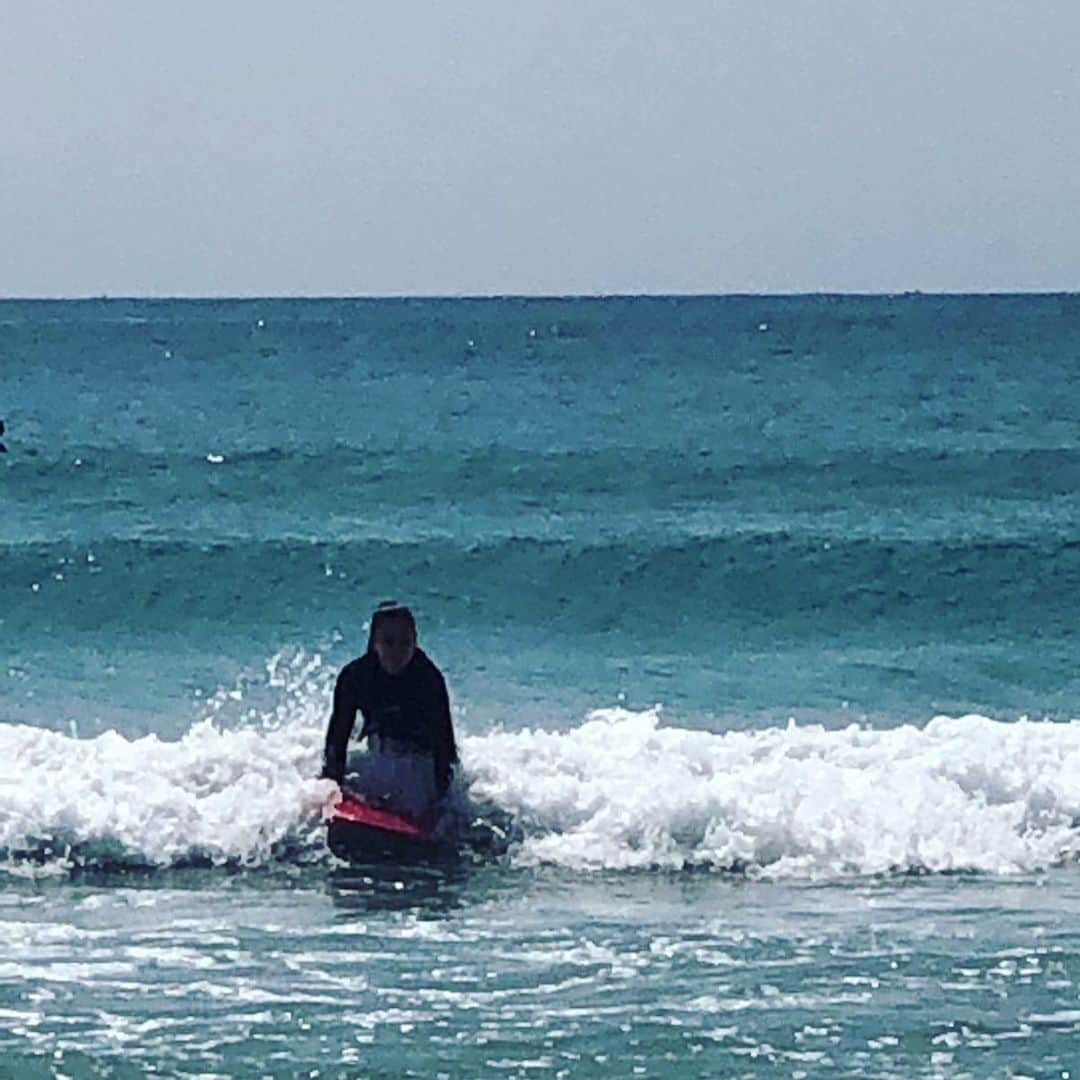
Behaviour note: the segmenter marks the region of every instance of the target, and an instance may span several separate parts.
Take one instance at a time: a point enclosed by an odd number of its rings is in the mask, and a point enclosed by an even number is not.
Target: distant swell
[[[401,590],[426,611],[460,626],[471,621],[549,627],[563,624],[588,631],[624,629],[649,639],[658,629],[708,635],[723,627],[792,635],[818,635],[891,626],[897,633],[956,633],[993,624],[1021,637],[1070,633],[1074,620],[1074,590],[1080,582],[1080,541],[1050,538],[1021,542],[822,539],[792,531],[740,529],[726,535],[679,538],[629,534],[591,543],[510,537],[465,544],[446,539],[412,542],[378,539],[341,543],[292,540],[189,542],[151,537],[78,545],[63,541],[6,545],[3,586],[6,633],[130,627],[135,616],[141,628],[177,633],[193,621],[221,620],[233,628],[291,626],[310,613],[340,611],[344,598]]]

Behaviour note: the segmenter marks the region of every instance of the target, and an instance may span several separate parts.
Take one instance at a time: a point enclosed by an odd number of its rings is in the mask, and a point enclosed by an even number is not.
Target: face
[[[413,658],[416,646],[416,639],[407,621],[399,618],[383,618],[378,623],[373,640],[373,647],[381,667],[392,676],[400,674]]]

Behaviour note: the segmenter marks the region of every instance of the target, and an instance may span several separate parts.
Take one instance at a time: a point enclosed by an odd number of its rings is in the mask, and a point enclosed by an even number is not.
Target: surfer
[[[458,760],[445,681],[441,672],[417,644],[416,622],[409,608],[388,600],[373,613],[366,653],[344,666],[337,679],[325,746],[323,776],[342,784],[348,774],[357,774],[368,795],[385,795],[401,809],[419,816],[429,813],[451,784],[452,765]],[[368,740],[369,753],[348,758],[347,748],[358,710],[364,718],[359,738]]]

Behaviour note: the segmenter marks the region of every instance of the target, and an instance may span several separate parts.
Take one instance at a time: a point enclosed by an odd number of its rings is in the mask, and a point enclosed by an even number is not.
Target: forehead
[[[377,638],[397,637],[403,635],[412,636],[412,629],[408,619],[403,616],[391,614],[380,616],[375,623],[374,634]]]

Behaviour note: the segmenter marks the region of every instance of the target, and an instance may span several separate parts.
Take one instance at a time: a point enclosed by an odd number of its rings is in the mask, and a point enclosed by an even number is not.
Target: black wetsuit
[[[383,670],[374,652],[369,652],[346,665],[338,676],[334,694],[333,711],[326,738],[323,775],[340,782],[345,772],[348,745],[358,709],[364,717],[360,738],[371,736],[391,740],[417,752],[431,755],[434,763],[436,789],[441,797],[450,783],[451,764],[458,761],[445,682],[440,671],[421,649],[416,648],[415,654],[403,671],[393,677]]]

